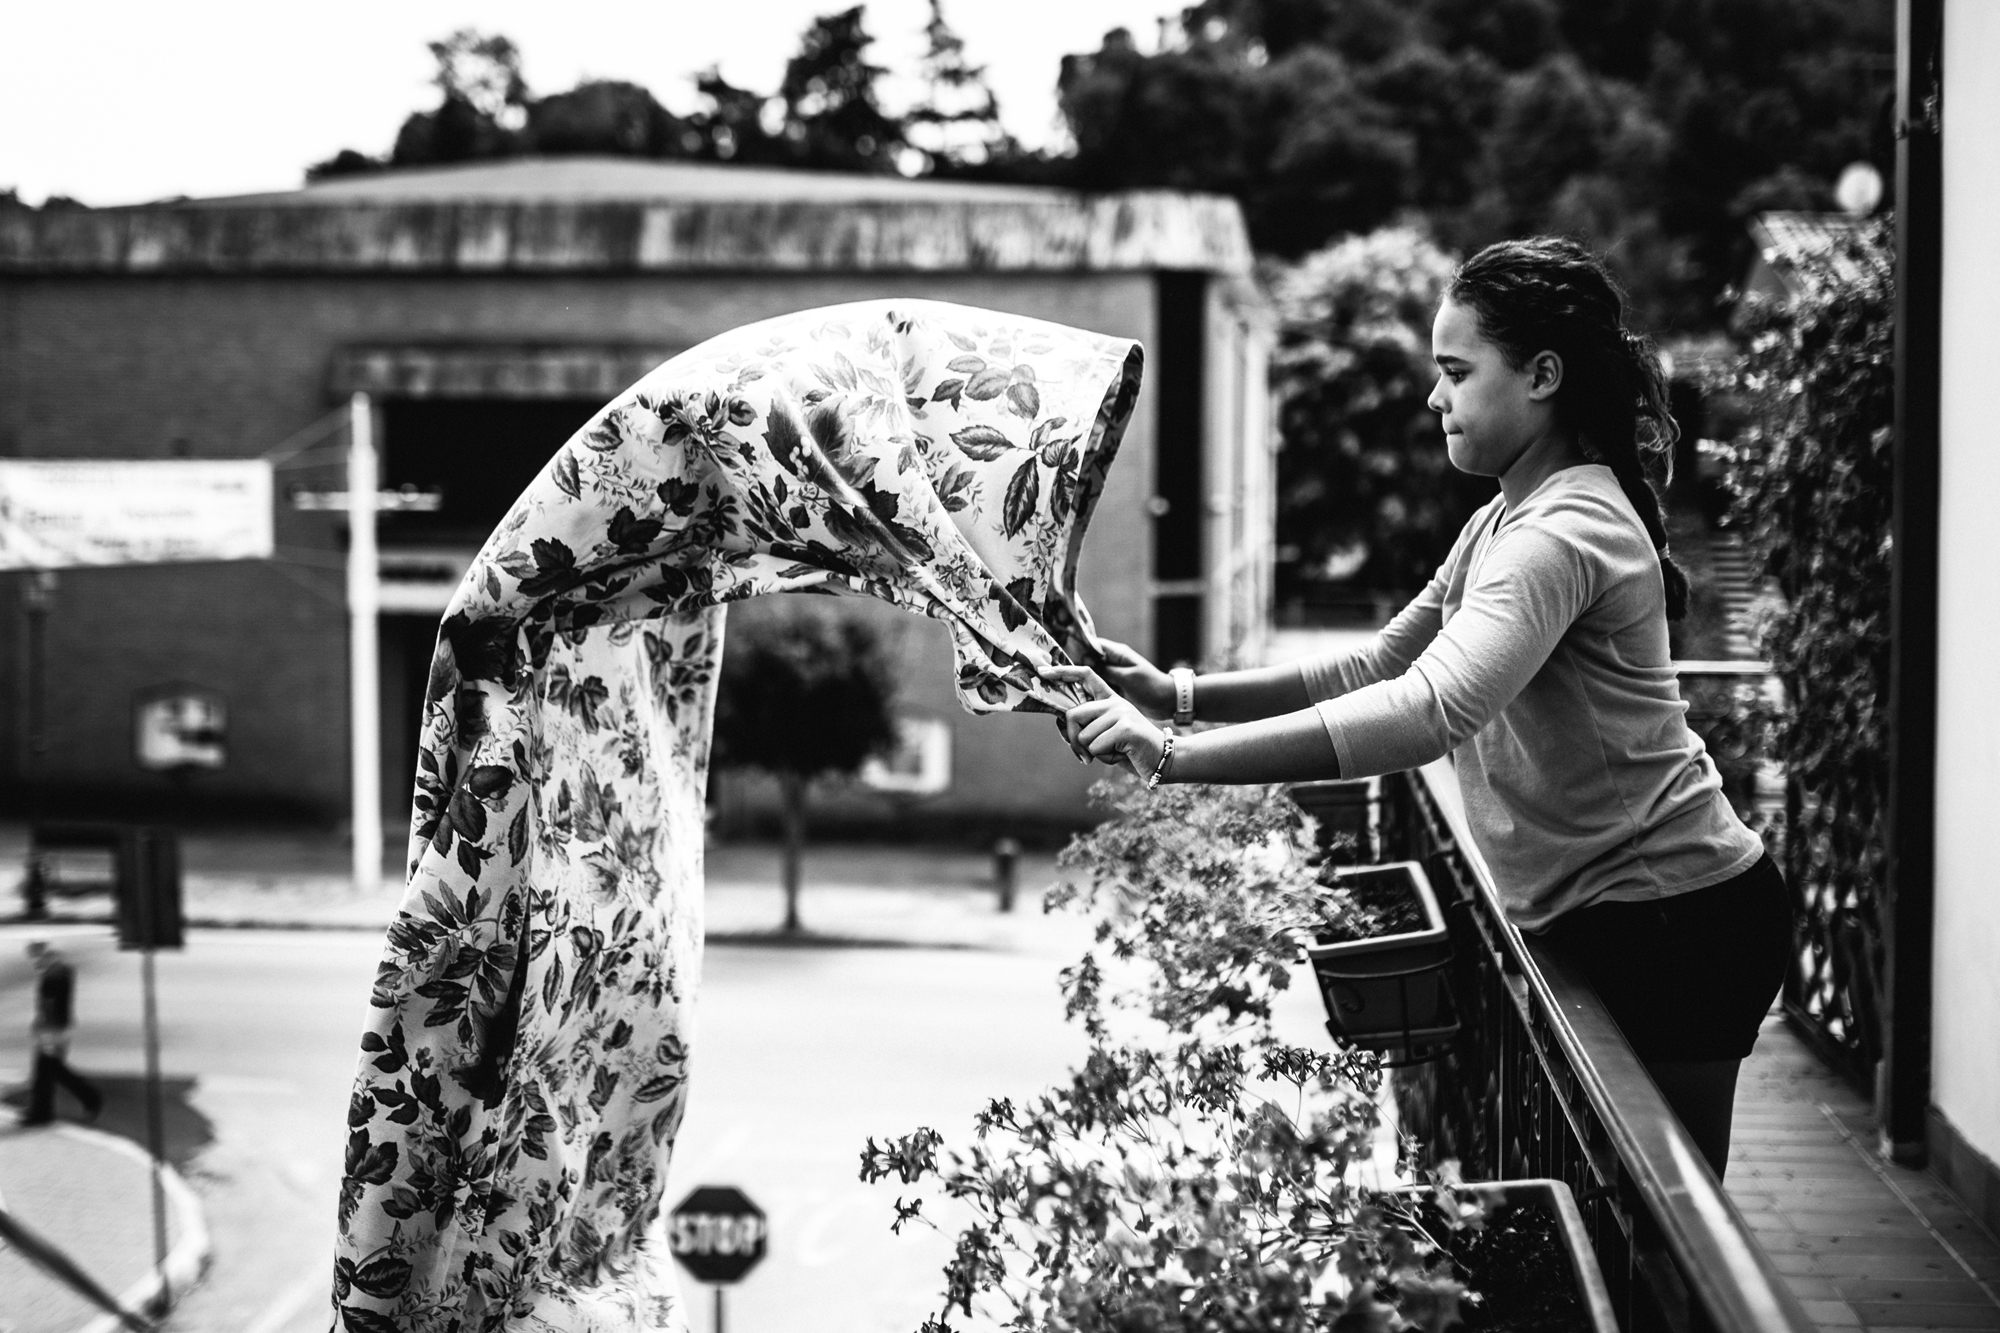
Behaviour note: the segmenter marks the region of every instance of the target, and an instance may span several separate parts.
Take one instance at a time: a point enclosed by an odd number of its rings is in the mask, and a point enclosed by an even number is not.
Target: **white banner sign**
[[[273,552],[273,472],[266,460],[0,460],[0,569],[39,569],[269,558]]]

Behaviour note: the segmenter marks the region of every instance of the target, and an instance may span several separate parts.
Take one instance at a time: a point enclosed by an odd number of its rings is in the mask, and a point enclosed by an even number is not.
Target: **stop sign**
[[[742,1191],[730,1186],[702,1186],[692,1191],[670,1214],[668,1236],[671,1253],[701,1282],[720,1284],[737,1282],[765,1256],[768,1231],[766,1216]]]

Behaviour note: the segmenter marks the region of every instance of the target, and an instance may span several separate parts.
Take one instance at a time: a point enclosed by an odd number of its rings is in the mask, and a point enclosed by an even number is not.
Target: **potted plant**
[[[1100,786],[1118,816],[1070,844],[1052,903],[1094,910],[1097,946],[1061,975],[1067,1010],[1089,1038],[1088,1056],[1066,1079],[1030,1100],[995,1099],[976,1119],[972,1141],[953,1150],[929,1127],[864,1148],[862,1178],[916,1188],[895,1202],[896,1230],[911,1223],[950,1226],[957,1236],[940,1306],[921,1333],[950,1333],[955,1317],[1037,1333],[1200,1333],[1230,1327],[1282,1333],[1439,1333],[1462,1320],[1463,1285],[1443,1244],[1410,1225],[1415,1206],[1375,1174],[1382,1061],[1347,1045],[1331,1053],[1288,1045],[1275,1033],[1273,1000],[1288,987],[1301,944],[1343,891],[1319,883],[1306,821],[1280,788],[1169,788],[1149,795],[1127,780]],[[1481,1197],[1440,1176],[1430,1187],[1445,1209],[1432,1236],[1477,1226]],[[1336,902],[1335,916],[1357,916],[1360,907]]]
[[[1451,946],[1441,907],[1420,863],[1397,862],[1378,866],[1325,868],[1320,879],[1330,891],[1312,944],[1306,949],[1327,1010],[1329,1031],[1336,1039],[1369,1049],[1403,1051],[1407,1058],[1454,1035],[1459,1025],[1444,973],[1451,959]]]

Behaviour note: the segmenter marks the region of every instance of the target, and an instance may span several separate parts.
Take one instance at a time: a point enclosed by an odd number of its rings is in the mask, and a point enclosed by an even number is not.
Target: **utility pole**
[[[373,896],[380,888],[382,845],[380,769],[380,699],[378,649],[379,569],[376,544],[376,515],[379,474],[369,394],[357,392],[351,396],[347,488],[349,539],[346,570],[346,592],[349,617],[350,729],[352,876],[355,893]]]

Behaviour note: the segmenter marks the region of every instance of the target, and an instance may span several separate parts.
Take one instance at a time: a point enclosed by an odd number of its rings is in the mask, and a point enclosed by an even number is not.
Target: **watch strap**
[[[1190,725],[1194,719],[1194,692],[1195,674],[1192,669],[1185,667],[1175,667],[1169,673],[1174,687],[1174,700],[1173,723],[1178,726]]]

